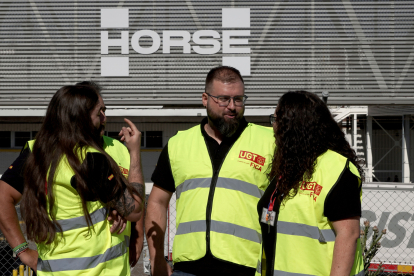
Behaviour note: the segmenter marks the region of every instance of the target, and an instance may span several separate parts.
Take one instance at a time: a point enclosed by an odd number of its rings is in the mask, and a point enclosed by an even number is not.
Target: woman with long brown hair
[[[359,238],[359,221],[361,214],[361,176],[363,172],[359,161],[340,128],[333,118],[325,103],[314,94],[304,91],[295,91],[284,94],[280,99],[274,114],[270,118],[275,132],[276,146],[272,166],[269,175],[270,184],[258,204],[258,210],[262,231],[262,255],[258,263],[257,275],[363,275],[364,271]]]
[[[125,119],[129,126],[122,128],[120,134],[127,148],[119,142],[108,137],[102,136],[106,120],[105,106],[97,88],[92,85],[63,86],[56,92],[49,105],[42,125],[34,140],[28,142],[27,147],[29,151],[25,165],[24,176],[25,186],[21,204],[28,238],[35,241],[38,247],[39,261],[37,268],[37,275],[77,275],[81,274],[94,275],[129,275],[128,257],[129,227],[124,234],[111,234],[107,216],[109,209],[114,209],[127,220],[136,221],[140,219],[143,208],[143,178],[140,157],[140,144],[141,134],[133,123]]]

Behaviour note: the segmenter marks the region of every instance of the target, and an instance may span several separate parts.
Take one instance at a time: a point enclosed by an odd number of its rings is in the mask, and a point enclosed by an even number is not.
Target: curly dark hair
[[[291,91],[284,94],[280,99],[276,109],[276,120],[274,125],[276,144],[271,170],[268,175],[270,181],[274,178],[279,179],[277,201],[279,202],[293,198],[297,193],[302,181],[310,181],[314,172],[318,157],[329,149],[338,153],[349,159],[356,167],[363,179],[363,171],[361,166],[361,162],[356,155],[355,151],[351,148],[339,126],[333,118],[327,106],[316,94],[305,91]]]

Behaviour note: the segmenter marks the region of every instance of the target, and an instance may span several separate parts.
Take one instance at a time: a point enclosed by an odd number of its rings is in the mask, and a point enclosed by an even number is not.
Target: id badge
[[[268,212],[268,209],[264,208],[263,209],[261,217],[261,222],[269,225],[274,226],[275,219],[276,213],[273,211]]]

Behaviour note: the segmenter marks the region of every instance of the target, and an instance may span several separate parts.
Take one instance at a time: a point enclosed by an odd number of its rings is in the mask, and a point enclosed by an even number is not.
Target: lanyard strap
[[[277,192],[279,181],[282,177],[283,176],[280,176],[276,184],[275,190],[273,192],[270,198],[270,201],[268,207],[268,212],[269,212],[273,211],[274,205],[276,198],[277,197],[273,198],[273,197]],[[273,177],[272,182],[274,179]]]

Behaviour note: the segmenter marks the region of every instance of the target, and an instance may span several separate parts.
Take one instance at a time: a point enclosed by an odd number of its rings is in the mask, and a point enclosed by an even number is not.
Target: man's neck
[[[209,136],[218,142],[218,144],[222,144],[221,143],[223,139],[223,136],[217,129],[209,119],[208,122],[208,123],[204,125],[204,129]]]

